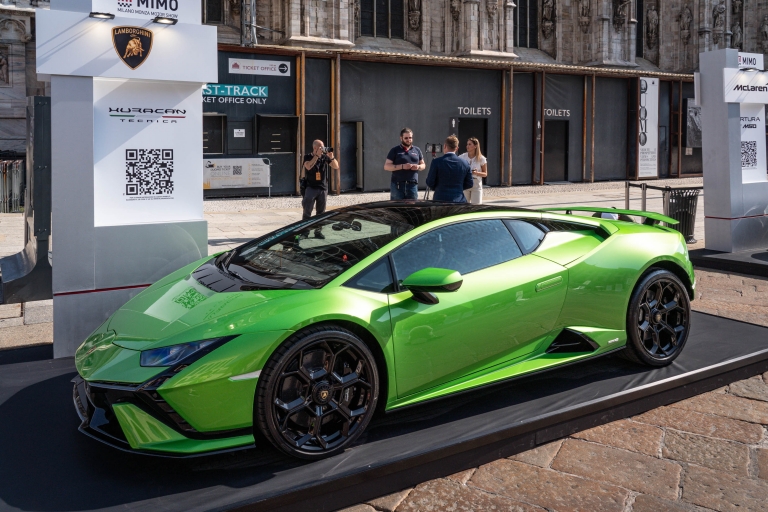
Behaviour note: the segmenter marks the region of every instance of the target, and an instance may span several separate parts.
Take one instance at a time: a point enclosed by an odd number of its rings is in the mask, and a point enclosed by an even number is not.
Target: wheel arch
[[[648,272],[654,269],[660,269],[669,271],[678,277],[685,286],[689,296],[689,300],[694,300],[694,291],[693,284],[687,272],[679,263],[669,260],[662,259],[653,262],[646,268],[638,279],[635,287],[639,283],[643,276]]]

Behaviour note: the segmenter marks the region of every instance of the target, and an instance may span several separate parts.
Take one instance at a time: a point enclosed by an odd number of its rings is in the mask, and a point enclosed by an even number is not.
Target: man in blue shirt
[[[412,145],[413,141],[413,134],[411,128],[402,128],[400,136],[401,144],[391,149],[388,154],[383,169],[392,173],[391,186],[391,200],[417,199],[418,193],[418,172],[425,169],[425,164],[421,150],[417,147]]]
[[[454,135],[450,135],[445,142],[445,155],[432,161],[426,182],[429,187],[434,190],[433,201],[439,201],[461,203],[466,203],[466,199],[462,191],[473,187],[473,179],[469,163],[459,158],[456,154],[459,144],[458,138]]]

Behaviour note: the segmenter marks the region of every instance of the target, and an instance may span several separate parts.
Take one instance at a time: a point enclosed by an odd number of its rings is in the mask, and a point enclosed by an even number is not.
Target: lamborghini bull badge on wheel
[[[192,263],[155,283],[126,304],[90,336],[77,351],[73,398],[85,434],[121,449],[164,456],[189,456],[245,448],[266,441],[295,458],[318,459],[340,453],[356,442],[376,414],[614,352],[652,368],[669,364],[682,352],[691,328],[690,302],[694,296],[694,275],[683,236],[668,226],[676,221],[654,213],[583,207],[538,210],[406,201],[351,206],[287,226],[235,249]]]

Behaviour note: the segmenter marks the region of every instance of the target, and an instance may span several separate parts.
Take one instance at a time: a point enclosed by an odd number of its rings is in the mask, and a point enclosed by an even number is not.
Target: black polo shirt
[[[422,152],[418,147],[414,146],[407,150],[402,145],[398,145],[390,150],[387,156],[388,160],[392,161],[395,166],[403,164],[418,164],[423,158]],[[392,182],[418,181],[418,171],[410,170],[397,170],[392,172]]]

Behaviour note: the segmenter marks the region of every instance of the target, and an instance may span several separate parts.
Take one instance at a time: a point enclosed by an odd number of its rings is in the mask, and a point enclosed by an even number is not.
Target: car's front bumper
[[[100,382],[87,382],[78,375],[73,381],[73,401],[81,422],[79,430],[92,438],[119,449],[134,452],[175,457],[191,456],[251,447],[255,444],[251,428],[211,433],[198,432],[181,417],[151,386]]]

